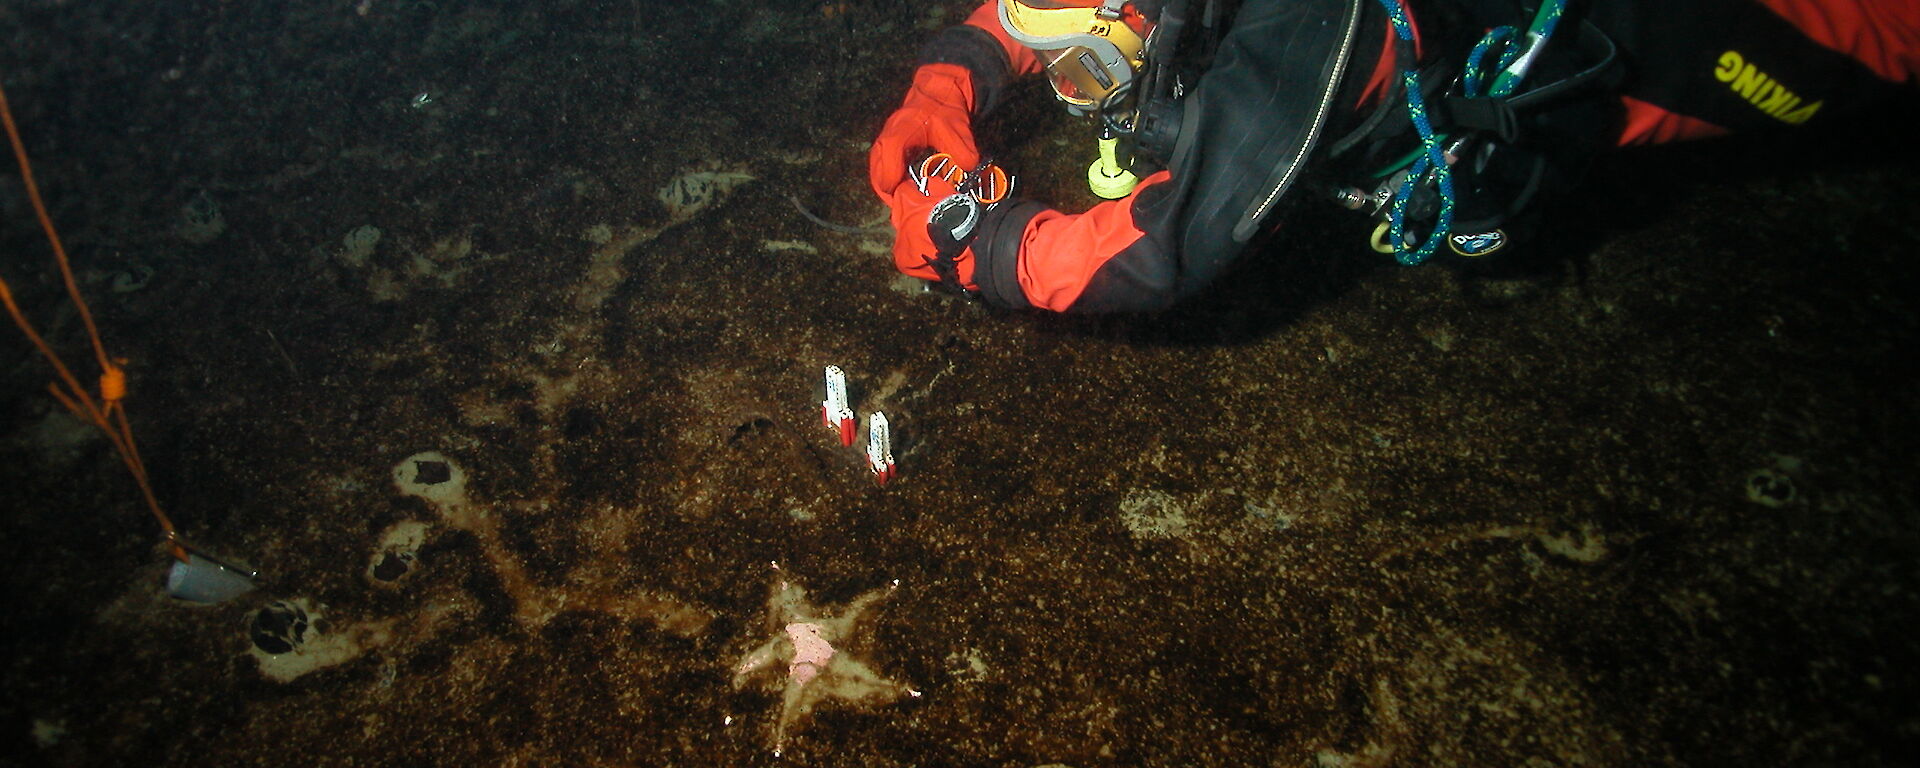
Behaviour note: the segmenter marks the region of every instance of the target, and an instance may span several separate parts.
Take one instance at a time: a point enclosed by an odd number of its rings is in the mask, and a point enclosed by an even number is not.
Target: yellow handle
[[[1100,157],[1088,167],[1088,181],[1090,190],[1099,197],[1110,200],[1122,198],[1130,194],[1138,183],[1138,177],[1130,171],[1120,167],[1116,156],[1117,138],[1102,138],[1099,142]]]

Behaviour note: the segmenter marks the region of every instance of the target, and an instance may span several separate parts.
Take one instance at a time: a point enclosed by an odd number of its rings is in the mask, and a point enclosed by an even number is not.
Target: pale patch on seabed
[[[678,174],[657,192],[657,198],[669,208],[670,223],[679,223],[726,199],[734,189],[756,179],[742,166],[728,166],[717,161],[709,161]]]
[[[50,720],[36,717],[31,723],[31,735],[37,747],[45,749],[55,746],[66,735],[67,731],[63,720]]]
[[[963,684],[977,683],[987,679],[993,670],[985,653],[979,649],[970,647],[954,651],[945,658],[946,669],[955,682]]]
[[[474,501],[466,492],[467,472],[445,454],[429,450],[404,459],[394,467],[395,488],[403,494],[423,499],[452,527],[473,535],[507,595],[516,606],[515,618],[531,627],[542,626],[564,610],[589,610],[627,619],[645,619],[681,637],[702,634],[713,617],[709,611],[670,597],[619,589],[603,582],[620,571],[606,563],[595,563],[575,570],[585,575],[562,587],[543,588],[536,584],[501,536],[497,506]],[[582,527],[617,538],[624,538],[626,509],[604,508]],[[602,559],[618,558],[619,546],[598,546]]]
[[[1168,493],[1156,490],[1133,490],[1119,503],[1119,520],[1136,539],[1162,539],[1173,538],[1184,539],[1189,536],[1192,524],[1187,515],[1187,509],[1200,501],[1185,503]]]
[[[1570,533],[1558,535],[1538,534],[1536,540],[1550,553],[1579,563],[1595,563],[1605,558],[1609,553],[1604,536],[1590,526],[1582,526],[1578,533]]]
[[[572,306],[580,312],[590,313],[598,310],[625,278],[624,260],[634,250],[658,237],[664,228],[635,227],[623,231],[595,249],[591,254],[588,267],[574,291]]]
[[[364,573],[370,584],[382,587],[389,587],[398,583],[413,571],[417,561],[417,552],[425,542],[430,528],[425,522],[408,520],[395,523],[383,532]]]
[[[468,495],[468,471],[445,453],[428,451],[411,455],[390,470],[396,491],[423,500],[447,527],[471,533],[515,609],[515,619],[535,630],[566,609],[593,611],[621,619],[647,621],[675,635],[690,637],[704,632],[714,617],[705,609],[666,597],[620,589],[591,577],[555,589],[537,586],[499,534],[499,507]],[[326,607],[302,597],[275,601],[254,614],[248,631],[254,642],[249,650],[264,677],[283,684],[315,671],[348,662],[376,649],[399,654],[435,636],[450,618],[472,615],[477,609],[469,594],[456,592],[425,595],[411,616],[347,623],[328,620]],[[393,588],[416,564],[415,554],[435,530],[425,521],[407,520],[388,526],[376,544],[364,574],[373,585]],[[606,509],[588,524],[609,537],[624,538],[624,510]],[[391,685],[394,663],[390,658],[383,668],[383,685]],[[588,574],[615,573],[615,569],[592,567],[580,569]],[[457,655],[463,661],[479,658],[471,647]],[[122,613],[137,613],[138,607],[123,600]],[[600,548],[612,554],[621,548],[609,546]]]
[[[40,460],[53,467],[64,467],[78,458],[84,448],[98,437],[92,426],[80,420],[64,409],[49,407],[43,417],[9,436],[2,442],[30,449]]]
[[[1529,641],[1498,631],[1431,625],[1393,643],[1403,647],[1379,658],[1384,670],[1375,680],[1368,700],[1372,734],[1361,747],[1348,751],[1323,748],[1316,755],[1317,768],[1371,768],[1407,764],[1394,758],[1420,744],[1425,745],[1417,764],[1465,764],[1485,745],[1494,744],[1517,765],[1566,765],[1621,764],[1625,749],[1623,736],[1599,719],[1582,676]],[[1473,722],[1472,728],[1446,729],[1440,723]],[[1368,639],[1369,646],[1386,640],[1379,637]]]
[[[1516,525],[1483,527],[1469,526],[1443,530],[1389,549],[1374,557],[1375,564],[1382,564],[1410,554],[1442,551],[1473,542],[1504,539],[1517,541],[1531,539],[1537,542],[1549,553],[1578,563],[1589,564],[1599,562],[1610,554],[1604,534],[1591,525],[1582,523],[1576,532],[1551,534],[1544,527],[1535,525]]]
[[[292,650],[281,653],[269,653],[256,645],[249,650],[264,677],[279,682],[289,682],[308,673],[355,659],[367,651],[381,647],[393,639],[392,630],[396,622],[392,619],[359,623],[340,628],[325,628],[323,608],[301,597],[284,602],[305,614],[306,627]]]
[[[1797,501],[1800,497],[1794,478],[1802,472],[1805,464],[1796,457],[1774,453],[1772,465],[1756,469],[1747,474],[1743,484],[1747,500],[1769,508],[1782,508]]]

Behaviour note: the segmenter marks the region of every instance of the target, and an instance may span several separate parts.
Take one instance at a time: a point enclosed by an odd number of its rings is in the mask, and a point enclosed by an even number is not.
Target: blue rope
[[[1409,116],[1421,140],[1422,152],[1409,168],[1395,195],[1390,214],[1390,235],[1396,261],[1404,265],[1417,265],[1429,259],[1451,228],[1455,196],[1450,169],[1445,161],[1439,140],[1435,137],[1418,78],[1417,66],[1409,52],[1406,69],[1402,72]],[[1440,192],[1441,206],[1433,231],[1417,248],[1409,248],[1405,236],[1405,210],[1413,192],[1413,185],[1429,173],[1433,174]],[[1379,0],[1390,18],[1397,38],[1408,49],[1413,42],[1412,28],[1398,0]]]
[[[1489,31],[1472,49],[1463,72],[1462,81],[1465,96],[1469,98],[1478,98],[1482,96],[1482,85],[1484,78],[1483,61],[1487,52],[1495,45],[1502,46],[1496,69],[1505,70],[1519,54],[1518,50],[1511,45],[1516,29],[1512,26],[1500,26]]]
[[[1456,197],[1450,168],[1430,123],[1411,50],[1413,40],[1412,27],[1399,0],[1377,0],[1386,11],[1408,62],[1402,73],[1409,116],[1421,141],[1421,152],[1408,169],[1394,197],[1390,214],[1390,233],[1396,261],[1405,265],[1417,265],[1429,259],[1439,244],[1450,233]],[[1467,98],[1481,98],[1485,77],[1484,62],[1488,52],[1498,45],[1497,75],[1485,90],[1486,97],[1503,98],[1512,94],[1553,33],[1565,10],[1566,0],[1543,0],[1528,29],[1525,51],[1515,47],[1515,27],[1502,25],[1488,32],[1471,50],[1462,77],[1462,87]],[[1409,247],[1405,235],[1405,211],[1416,184],[1431,172],[1442,202],[1430,236],[1416,247]]]

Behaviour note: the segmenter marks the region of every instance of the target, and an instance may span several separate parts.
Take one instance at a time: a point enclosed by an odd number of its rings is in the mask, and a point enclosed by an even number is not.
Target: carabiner
[[[983,205],[991,207],[1004,199],[1014,189],[1015,179],[990,161],[983,161],[971,171],[963,170],[949,153],[936,152],[909,167],[909,175],[921,195],[929,195],[928,186],[931,179],[938,178],[954,186],[956,193],[968,194]]]
[[[971,182],[969,192],[983,205],[991,207],[1007,197],[1013,189],[1015,179],[998,166],[990,163],[985,163],[970,176]]]

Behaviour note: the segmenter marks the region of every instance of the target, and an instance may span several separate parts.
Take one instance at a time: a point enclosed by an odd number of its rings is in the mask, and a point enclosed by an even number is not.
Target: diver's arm
[[[922,46],[919,56],[920,65],[953,64],[964,68],[970,73],[977,104],[976,118],[992,110],[1011,78],[1038,73],[1042,69],[1033,52],[1013,41],[999,24],[996,0],[987,0],[961,24],[948,27],[932,37]]]
[[[1144,232],[1135,220],[1134,207],[1144,196],[1150,201],[1166,192],[1169,175],[1164,171],[1146,178],[1128,197],[1098,204],[1082,214],[1068,214],[1035,202],[1023,201],[998,208],[986,217],[971,250],[976,261],[972,276],[982,299],[996,306],[1015,309],[1036,308],[1060,312],[1142,311],[1162,308],[1176,298],[1180,272],[1169,232]]]
[[[950,32],[965,30],[976,30],[985,34],[997,46],[1008,65],[1008,74],[1015,76],[1025,76],[1039,73],[1042,67],[1032,50],[1014,41],[999,22],[997,0],[987,0],[976,8],[961,25],[949,28]]]
[[[1244,186],[1207,169],[1179,178],[1165,170],[1148,176],[1128,197],[1095,205],[1083,214],[1068,214],[1038,203],[1022,201],[1000,207],[986,216],[970,251],[974,261],[971,277],[980,297],[991,305],[1014,309],[1036,308],[1059,312],[1090,313],[1157,311],[1198,293],[1243,255],[1247,245],[1232,238],[1229,226],[1222,225],[1216,194]]]
[[[940,31],[922,46],[914,75],[903,103],[887,120],[869,153],[869,182],[884,204],[895,205],[895,188],[907,179],[906,164],[931,152],[949,153],[963,166],[972,167],[980,161],[973,137],[973,123],[996,106],[1011,76],[1039,71],[1032,52],[1012,42],[998,26],[996,2],[988,0],[964,22]]]

